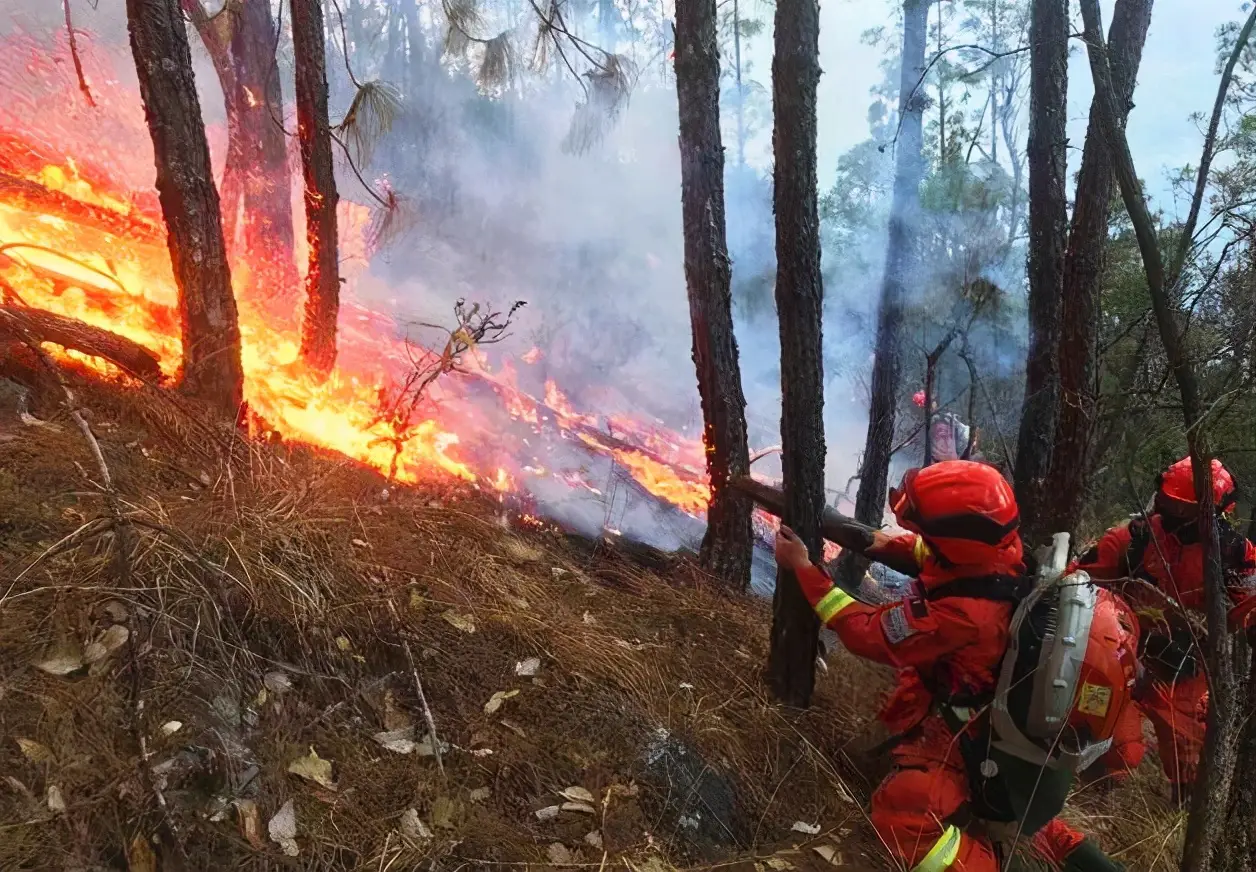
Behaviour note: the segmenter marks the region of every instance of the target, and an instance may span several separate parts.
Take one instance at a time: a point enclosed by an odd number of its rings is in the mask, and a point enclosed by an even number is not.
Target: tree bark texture
[[[775,291],[781,344],[783,481],[785,501],[782,521],[796,531],[817,563],[822,557],[820,524],[825,502],[824,479],[825,448],[823,422],[822,290],[818,208],[816,100],[820,69],[818,59],[819,6],[817,0],[778,0],[776,5],[773,69],[774,129],[773,133],[777,271]],[[819,622],[794,578],[779,571],[774,597],[768,676],[773,691],[781,701],[794,706],[808,706],[813,688]]]
[[[1119,115],[1097,0],[1080,0],[1085,34],[1102,130],[1112,158],[1117,181],[1139,245],[1154,315],[1168,365],[1178,386],[1189,453],[1193,467],[1195,492],[1204,496],[1212,493],[1211,451],[1203,413],[1204,401],[1185,338],[1185,315],[1173,300],[1157,231],[1144,197]],[[1232,638],[1228,628],[1228,598],[1223,577],[1215,507],[1209,498],[1199,500],[1198,537],[1205,547],[1203,565],[1210,700],[1205,743],[1197,773],[1185,835],[1181,867],[1184,872],[1205,872],[1220,865],[1238,742],[1237,687],[1232,656]],[[1207,138],[1201,166],[1209,165],[1212,137]],[[1229,80],[1223,75],[1217,103],[1222,106]],[[1245,40],[1241,39],[1235,53],[1241,51]]]
[[[157,191],[168,232],[168,246],[179,296],[183,354],[181,381],[186,392],[207,402],[217,413],[235,418],[242,401],[243,377],[238,319],[222,229],[218,195],[212,175],[209,150],[194,80],[188,38],[178,0],[127,0],[128,28],[148,127],[154,146]]]
[[[298,129],[303,168],[309,259],[305,281],[306,300],[301,339],[301,357],[316,374],[325,375],[331,371],[335,361],[340,282],[338,268],[336,207],[338,200],[333,168],[331,135],[328,112],[328,86],[326,72],[326,51],[321,0],[291,0]]]
[[[703,412],[707,465],[712,493],[700,558],[703,566],[737,588],[748,587],[753,544],[750,521],[752,502],[746,495],[728,485],[729,477],[748,475],[749,465],[745,408],[732,315],[731,270],[726,241],[724,197],[724,157],[719,118],[719,65],[716,0],[680,0],[676,8],[675,64],[679,109],[682,197],[686,275],[693,341],[693,354]]]
[[[895,155],[895,170],[885,267],[881,287],[875,353],[872,374],[868,424],[855,507],[856,519],[878,527],[882,520],[887,494],[889,468],[893,447],[902,353],[901,336],[904,298],[917,261],[916,240],[921,204],[919,190],[926,166],[923,156],[923,116],[927,101],[923,85],[927,36],[928,0],[905,0],[903,7],[904,27],[899,102],[901,117]],[[842,556],[838,569],[844,583],[854,589],[867,568],[867,563],[851,552]]]
[[[1098,330],[1101,316],[1100,289],[1115,182],[1112,159],[1103,137],[1097,106],[1093,100],[1079,174],[1064,266],[1061,334],[1059,344],[1060,393],[1050,478],[1051,486],[1044,505],[1044,530],[1077,532],[1093,456],[1092,440],[1097,408],[1096,378]],[[1109,33],[1109,53],[1119,124],[1125,126],[1152,12],[1153,0],[1117,0]]]
[[[1021,514],[1021,529],[1027,545],[1033,548],[1045,543],[1051,531],[1045,528],[1045,506],[1056,423],[1060,373],[1058,355],[1062,306],[1064,253],[1068,229],[1066,194],[1067,125],[1066,100],[1069,27],[1068,0],[1033,0],[1029,33],[1031,58],[1031,112],[1027,152],[1029,171],[1029,344],[1027,356],[1025,392],[1015,468],[1015,491]]]

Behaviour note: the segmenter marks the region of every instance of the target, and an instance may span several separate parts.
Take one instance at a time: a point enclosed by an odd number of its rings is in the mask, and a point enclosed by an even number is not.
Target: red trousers
[[[871,821],[888,852],[908,866],[932,872],[999,872],[1000,864],[993,846],[987,840],[956,829],[947,822],[970,801],[969,783],[956,738],[939,715],[931,715],[923,724],[920,736],[899,746],[893,753],[896,769],[880,785],[872,798]],[[1062,863],[1082,841],[1082,835],[1057,818],[1033,836],[1034,849],[1054,863]]]
[[[1143,758],[1146,748],[1141,717],[1146,717],[1154,727],[1163,768],[1171,784],[1178,786],[1187,786],[1193,783],[1205,735],[1208,691],[1206,676],[1201,672],[1193,677],[1180,679],[1172,684],[1154,681],[1148,695],[1136,704],[1127,705],[1120,717],[1114,737],[1114,746],[1101,760],[1112,773],[1124,773],[1137,767]]]

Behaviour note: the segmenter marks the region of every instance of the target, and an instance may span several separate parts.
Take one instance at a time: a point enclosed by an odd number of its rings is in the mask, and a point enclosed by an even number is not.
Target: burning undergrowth
[[[416,346],[393,317],[349,304],[341,320],[338,366],[328,383],[320,383],[297,363],[295,332],[270,301],[250,296],[244,279],[236,281],[241,304],[247,396],[258,432],[337,450],[408,483],[439,476],[459,479],[502,492],[528,495],[586,529],[593,518],[563,505],[557,491],[601,495],[621,479],[633,490],[669,504],[690,520],[701,516],[708,496],[701,443],[628,416],[593,416],[574,410],[557,384],[546,379],[538,397],[523,391],[508,360],[459,340],[465,333],[461,320],[446,332],[446,352],[429,380],[415,362]],[[160,219],[138,200],[85,177],[87,169],[70,160],[59,163],[50,149],[9,132],[0,177],[0,273],[12,302],[65,316],[131,339],[158,357],[166,374],[174,374],[180,357],[174,292]],[[662,545],[693,545],[694,525],[681,521],[689,529]],[[631,522],[632,508],[607,506],[601,512],[621,512],[620,526]],[[94,360],[96,368],[115,375],[107,364]],[[350,231],[364,229],[361,222],[348,221]],[[410,382],[421,377],[421,391]]]
[[[406,389],[415,372],[415,351],[422,357],[456,337],[463,324],[448,315],[454,294],[441,295],[440,310],[417,313],[445,330],[411,329],[406,300],[370,308],[353,301],[373,254],[371,210],[342,198],[339,210],[341,269],[347,281],[339,328],[337,368],[323,383],[298,362],[297,290],[267,284],[275,265],[257,259],[267,247],[247,237],[257,229],[242,225],[231,263],[240,315],[247,397],[254,434],[333,449],[406,483],[455,479],[501,494],[504,501],[531,506],[584,533],[612,529],[666,548],[696,547],[708,493],[702,442],[620,408],[607,415],[576,409],[540,351],[515,335],[496,349],[461,345],[440,370],[440,381],[416,392]],[[4,36],[8,59],[0,68],[7,87],[0,109],[0,270],[5,304],[26,306],[118,334],[156,357],[165,376],[174,377],[181,357],[177,300],[161,216],[151,184],[151,151],[137,95],[115,68],[106,46],[79,46],[96,105],[85,105],[72,69],[53,61],[69,49],[54,37],[50,43],[19,32]],[[492,290],[472,289],[468,305],[492,303]],[[114,377],[117,371],[101,360],[86,361]],[[62,359],[77,355],[53,348]]]
[[[755,674],[765,659],[767,604],[726,594],[683,560],[644,566],[612,542],[579,540],[504,519],[496,497],[458,485],[398,488],[364,467],[297,445],[252,446],[209,437],[194,424],[190,442],[157,424],[170,416],[149,393],[74,382],[99,438],[121,509],[107,510],[86,443],[62,418],[41,427],[0,418],[0,506],[4,527],[0,690],[5,701],[0,812],[7,821],[0,868],[19,868],[51,859],[64,868],[139,868],[147,850],[186,868],[274,868],[286,852],[328,869],[540,863],[645,869],[730,858],[787,840],[796,821],[822,827],[816,844],[853,843],[862,814],[835,765],[859,709],[853,675],[826,680],[814,712],[789,716],[770,705]],[[791,855],[796,868],[807,868],[809,848]]]

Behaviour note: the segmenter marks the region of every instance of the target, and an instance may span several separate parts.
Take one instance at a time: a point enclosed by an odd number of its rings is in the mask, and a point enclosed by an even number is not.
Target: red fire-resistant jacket
[[[928,601],[920,591],[898,602],[876,606],[851,601],[847,603],[826,622],[852,653],[896,668],[916,670],[924,686],[933,693],[955,698],[988,693],[995,687],[997,670],[1007,646],[1012,604],[958,596]],[[812,606],[825,618],[822,603],[834,588],[831,580],[820,567],[808,566],[797,573],[800,586]],[[932,703],[928,695],[921,694],[918,711],[922,717]],[[921,577],[928,575],[933,560],[927,560]],[[929,579],[940,584],[943,580],[934,573]]]
[[[1160,514],[1152,514],[1148,519],[1129,522],[1108,530],[1098,542],[1072,566],[1083,570],[1099,581],[1139,576],[1151,582],[1186,608],[1199,609],[1204,606],[1203,547],[1201,543],[1184,544],[1165,531]],[[1256,570],[1256,548],[1251,541],[1234,535],[1222,547],[1222,559],[1227,587],[1233,604],[1237,605],[1254,594],[1251,579]],[[1146,524],[1146,534],[1142,537],[1146,544],[1139,559],[1135,545],[1135,531],[1130,524]]]

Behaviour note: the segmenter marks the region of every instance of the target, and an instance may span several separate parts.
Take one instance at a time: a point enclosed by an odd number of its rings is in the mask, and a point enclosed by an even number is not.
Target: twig
[[[313,720],[305,727],[306,731],[324,721],[347,704],[350,699],[343,699],[328,706]],[[356,694],[360,696],[387,682],[400,673],[392,671],[368,683],[364,686],[356,690]]]
[[[86,80],[78,50],[75,30],[73,26],[70,4],[70,0],[63,0],[64,15],[69,41],[70,52],[80,88],[88,105],[93,109],[97,106]]]
[[[350,64],[349,53],[349,43],[347,35],[347,30],[343,13],[337,0],[332,0],[332,5],[335,10],[339,20],[346,73],[354,87],[360,90],[362,86],[355,76]]]
[[[1253,7],[1241,30],[1221,75],[1197,173],[1196,184],[1187,220],[1183,227],[1176,251],[1169,267],[1166,284],[1169,289],[1175,289],[1180,277],[1194,237],[1194,229],[1198,219],[1208,181],[1211,165],[1215,152],[1217,133],[1234,70],[1246,47],[1256,23],[1256,7]]]
[[[932,68],[946,55],[953,51],[964,50],[974,50],[983,52],[990,58],[988,62],[980,67],[962,74],[959,78],[970,77],[977,75],[1001,59],[1029,52],[1029,46],[1025,45],[1006,51],[995,51],[978,44],[960,44],[947,47],[939,51],[929,60],[907,98],[900,101],[900,106],[909,106],[915,98]],[[897,142],[902,123],[903,113],[900,111],[898,124],[892,142]]]
[[[440,743],[433,715],[425,695],[417,665],[407,639],[403,634],[400,620],[394,603],[389,599],[389,609],[393,616],[396,629],[411,669],[417,694],[423,710],[423,714],[431,739],[431,744],[436,763],[442,779],[446,777],[440,749]]]

